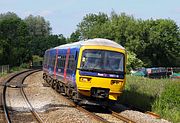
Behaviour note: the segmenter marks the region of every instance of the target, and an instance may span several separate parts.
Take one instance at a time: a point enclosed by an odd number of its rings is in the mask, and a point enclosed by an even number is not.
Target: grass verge
[[[124,92],[121,96],[120,99],[120,103],[124,104],[131,105],[141,108],[145,109],[146,110],[155,112],[161,115],[161,117],[162,117],[175,123],[178,122],[180,122],[180,105],[179,107],[180,101],[180,89],[179,82],[180,80],[176,79],[151,79],[142,77],[134,76],[129,76],[128,74],[127,79],[127,80]]]

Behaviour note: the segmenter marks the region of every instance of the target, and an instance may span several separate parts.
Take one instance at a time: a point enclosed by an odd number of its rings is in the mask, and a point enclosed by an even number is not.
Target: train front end
[[[117,48],[108,46],[82,46],[80,49],[77,68],[78,68],[76,72],[76,80],[78,93],[84,96],[89,97],[95,99],[116,100],[117,100],[120,95],[121,94],[124,87],[126,78],[125,75],[126,52],[125,49],[121,48]]]

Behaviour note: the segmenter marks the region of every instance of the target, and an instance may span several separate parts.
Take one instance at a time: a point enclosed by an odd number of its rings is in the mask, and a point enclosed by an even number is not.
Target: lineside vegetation
[[[180,88],[179,84],[180,84],[178,79],[152,79],[143,77],[133,76],[128,75],[124,93],[121,96],[119,100],[120,100],[120,103],[131,105],[150,111],[160,114],[161,117],[176,123],[180,121],[180,95]]]

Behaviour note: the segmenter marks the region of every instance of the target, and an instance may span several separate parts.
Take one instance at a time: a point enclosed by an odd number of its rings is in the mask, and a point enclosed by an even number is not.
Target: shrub
[[[20,65],[20,68],[29,68],[29,64],[28,63],[24,63]]]
[[[173,121],[174,122],[180,122],[180,89],[179,82],[173,82],[167,86],[166,87],[165,89],[159,97],[155,102],[152,107],[154,112],[158,112],[162,117],[166,117],[168,119]]]
[[[128,51],[127,54],[127,73],[128,73],[132,70],[137,68],[141,68],[142,67],[144,63],[139,59],[135,56],[137,56],[135,53],[131,52]]]
[[[42,64],[43,58],[37,55],[33,55],[33,66],[41,66]]]
[[[145,110],[152,111],[156,113],[160,114],[160,116],[171,121],[175,122],[179,122],[180,120],[180,110],[179,112],[180,106],[180,91],[179,80],[177,79],[152,79],[143,77],[135,76],[129,76],[128,74],[127,78],[127,82],[126,83],[124,92],[122,94],[119,99],[120,103],[130,105],[132,105],[136,107],[141,108]]]
[[[10,67],[10,72],[20,71],[24,68],[20,67],[12,67],[11,69]]]

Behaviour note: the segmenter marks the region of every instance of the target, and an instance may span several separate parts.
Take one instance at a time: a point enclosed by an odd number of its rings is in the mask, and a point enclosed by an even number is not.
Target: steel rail
[[[113,116],[127,123],[136,123],[136,122],[131,120],[131,119],[128,118],[123,116],[116,112],[111,110],[112,109],[108,109],[111,111],[112,116]]]
[[[23,87],[20,89],[20,90],[23,97],[26,103],[29,107],[32,114],[36,119],[39,123],[43,123],[43,121],[36,111],[35,110],[28,99],[26,95]],[[41,70],[38,70],[34,71],[26,75],[21,82],[23,83],[21,84],[23,84],[26,78],[30,75],[36,72],[39,72]]]
[[[125,117],[114,111],[109,108],[108,110],[110,111],[112,115],[119,119],[123,120],[124,122],[131,123],[135,123],[135,121],[130,120],[130,119]],[[159,115],[152,112],[146,111],[145,114],[148,114],[153,116],[157,118],[161,118],[160,117]]]
[[[107,123],[111,123],[110,122],[103,118],[95,114],[90,112],[83,108],[77,105],[76,108],[77,109],[87,114],[93,118],[101,122]]]
[[[160,118],[160,115],[150,111],[146,111],[145,114],[148,114],[155,117],[156,118]]]
[[[79,111],[83,112],[87,114],[92,118],[100,122],[106,123],[110,123],[110,122],[103,118],[95,114],[90,112],[83,108],[77,105],[73,102],[70,100],[69,100],[65,97],[60,94],[61,97],[72,106],[79,110]]]
[[[3,89],[2,100],[2,104],[5,116],[6,121],[7,123],[11,123],[11,121],[8,110],[6,102],[6,92],[7,88],[6,84],[8,83],[14,78],[22,74],[33,70],[30,69],[28,70],[26,70],[15,74],[10,77],[6,80],[4,84],[5,84]]]
[[[136,110],[141,112],[152,116],[156,118],[161,118],[161,116],[160,115],[150,111],[147,111],[141,108],[133,106],[134,105],[130,105],[129,107]]]

